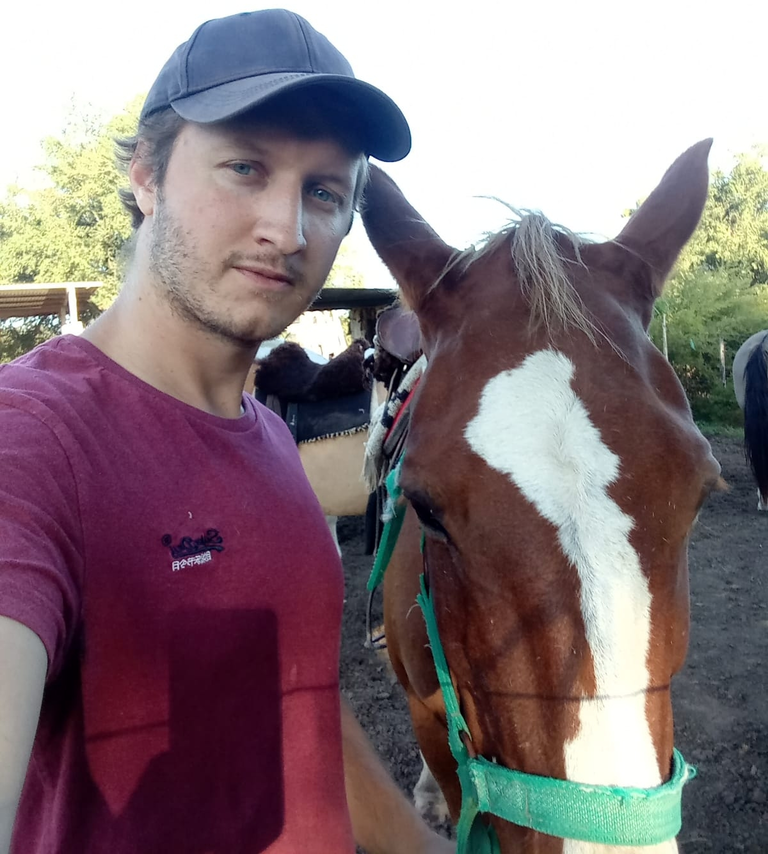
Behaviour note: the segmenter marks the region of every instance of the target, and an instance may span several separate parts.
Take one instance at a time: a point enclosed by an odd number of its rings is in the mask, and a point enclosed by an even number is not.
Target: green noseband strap
[[[465,744],[471,737],[454,689],[440,638],[433,604],[422,574],[421,591],[417,600],[423,612],[433,657],[446,708],[449,746],[457,764],[462,793],[461,815],[457,829],[457,854],[500,854],[499,844],[493,829],[484,822],[483,814],[496,816],[517,825],[556,837],[615,846],[645,846],[658,844],[676,837],[681,827],[681,798],[683,785],[695,775],[695,769],[686,763],[679,751],[674,750],[672,774],[669,781],[652,789],[590,785],[530,774],[502,767],[480,756],[472,757]],[[386,480],[390,500],[389,515],[368,584],[369,591],[380,584],[402,526],[406,508],[398,481],[402,459]]]

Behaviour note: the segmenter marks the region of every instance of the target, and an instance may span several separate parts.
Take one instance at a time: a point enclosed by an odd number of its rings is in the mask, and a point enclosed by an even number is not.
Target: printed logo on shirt
[[[190,566],[201,565],[210,562],[214,551],[219,552],[224,551],[223,539],[217,529],[208,529],[202,536],[196,539],[191,537],[182,537],[177,545],[173,545],[173,537],[169,534],[164,535],[161,539],[162,546],[169,548],[173,560],[171,566],[173,573]]]

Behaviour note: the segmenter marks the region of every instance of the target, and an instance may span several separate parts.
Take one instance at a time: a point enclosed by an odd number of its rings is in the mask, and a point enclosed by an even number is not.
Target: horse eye
[[[438,539],[445,541],[449,540],[449,535],[430,503],[421,496],[406,496],[410,502],[420,521],[425,530],[431,535]]]

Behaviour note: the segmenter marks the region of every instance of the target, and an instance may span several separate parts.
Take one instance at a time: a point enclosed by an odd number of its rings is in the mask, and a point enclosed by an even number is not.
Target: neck
[[[258,344],[247,348],[219,337],[174,312],[160,290],[153,286],[150,277],[134,271],[129,275],[117,300],[104,314],[83,333],[83,337],[128,371],[157,389],[200,410],[225,418],[238,418],[241,414],[242,393],[248,371],[252,364]]]

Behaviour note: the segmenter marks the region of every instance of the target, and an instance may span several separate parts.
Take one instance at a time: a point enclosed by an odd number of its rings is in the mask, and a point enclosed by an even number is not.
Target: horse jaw
[[[362,217],[370,242],[401,288],[403,298],[407,305],[418,314],[425,303],[432,287],[445,271],[456,251],[444,242],[405,198],[401,190],[389,176],[373,164],[366,192]]]

